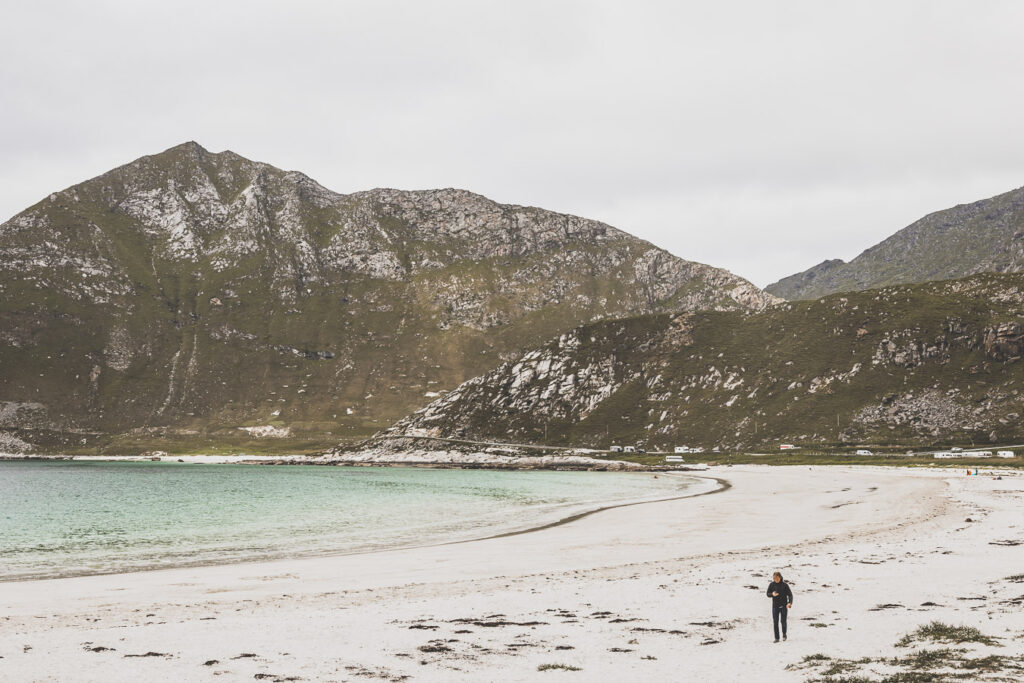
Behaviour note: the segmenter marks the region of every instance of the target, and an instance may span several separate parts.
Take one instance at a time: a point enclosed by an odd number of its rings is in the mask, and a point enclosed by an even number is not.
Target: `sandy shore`
[[[830,667],[875,678],[916,665],[907,656],[922,649],[965,648],[942,665],[960,667],[978,679],[1022,676],[1024,662],[1024,575],[1024,542],[1024,477],[1005,472],[1002,480],[921,469],[853,468],[774,468],[749,466],[715,469],[733,487],[715,495],[611,509],[562,525],[531,533],[460,544],[367,554],[0,584],[0,680],[216,680],[417,680],[434,681],[575,680],[806,680],[823,676]],[[781,569],[796,592],[788,642],[773,644],[766,587],[775,568]],[[995,645],[918,642],[897,648],[897,640],[932,621],[971,626],[998,640]],[[802,663],[806,655],[827,657]]]

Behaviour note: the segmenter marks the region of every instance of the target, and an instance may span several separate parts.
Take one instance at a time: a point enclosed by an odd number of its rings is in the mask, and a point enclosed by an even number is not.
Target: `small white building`
[[[995,454],[1000,458],[1014,458],[1015,456],[1014,452],[1009,450],[1000,450]]]

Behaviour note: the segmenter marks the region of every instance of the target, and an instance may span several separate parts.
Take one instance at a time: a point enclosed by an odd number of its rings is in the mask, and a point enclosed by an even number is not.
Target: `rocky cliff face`
[[[196,438],[252,425],[289,426],[293,432],[337,436],[367,434],[531,346],[589,320],[647,312],[703,310],[760,310],[776,300],[744,280],[719,269],[683,260],[603,223],[529,207],[502,205],[463,190],[405,191],[382,189],[345,195],[329,191],[304,175],[186,143],[54,194],[0,226],[0,400],[10,407],[4,429],[54,430],[74,444],[133,429],[138,436],[172,428]]]
[[[995,197],[931,214],[905,228],[879,244],[870,248],[848,263],[838,260],[830,260],[769,285],[766,291],[789,300],[811,299],[837,292],[862,290],[888,285],[957,278],[984,272],[1019,272],[1024,269],[1024,187]]]
[[[386,434],[534,442],[593,447],[636,443],[658,449],[681,445],[730,448],[776,447],[780,441],[806,445],[874,442],[918,446],[946,441],[1005,442],[1024,438],[1018,418],[1024,407],[1024,327],[1024,275],[981,275],[959,280],[889,288],[777,306],[752,315],[728,312],[652,315],[583,325],[483,376],[471,380],[387,430]]]

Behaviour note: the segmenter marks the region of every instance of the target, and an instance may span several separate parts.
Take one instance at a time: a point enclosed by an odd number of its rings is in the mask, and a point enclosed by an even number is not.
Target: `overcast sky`
[[[828,258],[849,258],[928,212],[1024,186],[1024,1],[678,2],[439,1],[53,2],[7,4],[0,37],[0,221],[54,191],[187,140],[306,173],[337,192],[385,186],[412,189],[459,186],[507,203],[529,204],[603,220],[687,258],[727,268],[762,286]]]

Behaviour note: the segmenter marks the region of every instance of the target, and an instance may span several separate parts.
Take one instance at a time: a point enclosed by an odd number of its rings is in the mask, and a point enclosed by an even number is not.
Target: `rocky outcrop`
[[[0,455],[19,455],[33,452],[37,449],[33,444],[22,439],[9,432],[0,431]]]
[[[361,448],[330,451],[308,462],[315,464],[351,465],[419,465],[491,469],[542,469],[604,471],[633,471],[644,470],[644,466],[632,462],[603,459],[566,453],[550,454],[529,453],[507,448],[424,448],[423,444],[414,442],[397,445],[386,442],[372,442]]]
[[[936,439],[958,433],[971,433],[985,430],[985,423],[974,419],[971,408],[958,398],[955,388],[946,392],[931,389],[916,393],[912,392],[884,397],[878,405],[865,407],[855,414],[854,423],[859,430],[883,428],[905,428],[922,437]],[[851,432],[847,436],[852,439],[856,436]]]
[[[529,352],[516,361],[504,364],[490,373],[470,380],[387,430],[387,434],[442,434],[449,425],[453,411],[460,411],[462,419],[468,417],[464,411],[472,413],[471,420],[486,420],[489,415],[513,416],[529,421],[534,414],[541,414],[545,420],[556,419],[575,422],[584,419],[604,400],[613,394],[625,383],[638,377],[635,371],[624,370],[614,353],[581,355],[577,353],[583,343],[580,329],[563,335],[546,348]],[[456,428],[452,433],[456,436],[466,436],[466,428]]]
[[[987,328],[983,333],[981,343],[986,355],[994,361],[1018,361],[1024,353],[1024,326],[1016,322],[1001,324]]]
[[[1019,323],[1013,322],[1002,323],[977,330],[967,329],[958,318],[947,320],[944,333],[931,340],[918,339],[919,330],[909,329],[901,330],[880,341],[872,359],[874,365],[892,365],[904,368],[911,368],[929,361],[948,362],[951,351],[957,349],[975,350],[980,348],[988,359],[1001,362],[1019,359],[1024,351],[1024,329]]]

